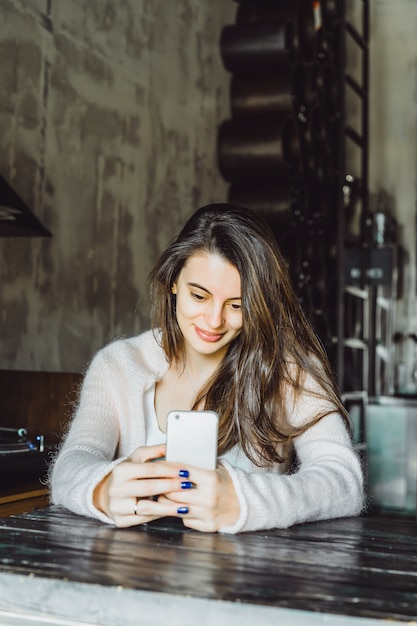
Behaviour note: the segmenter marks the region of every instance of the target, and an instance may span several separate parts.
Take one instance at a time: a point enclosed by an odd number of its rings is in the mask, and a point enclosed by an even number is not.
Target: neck
[[[223,356],[216,355],[210,356],[193,353],[190,354],[186,353],[184,363],[179,369],[183,369],[191,384],[195,391],[201,388],[210,378],[214,373],[222,361]]]
[[[190,374],[197,378],[207,378],[213,374],[220,364],[223,359],[223,355],[203,355],[192,353],[186,353],[184,363]]]

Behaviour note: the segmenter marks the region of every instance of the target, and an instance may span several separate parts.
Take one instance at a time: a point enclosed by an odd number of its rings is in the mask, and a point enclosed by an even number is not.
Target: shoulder
[[[115,340],[97,352],[93,358],[90,367],[95,366],[101,366],[110,368],[135,369],[139,368],[158,377],[164,374],[168,366],[165,353],[159,342],[159,335],[158,331],[149,330],[137,336],[126,338],[122,338]]]
[[[301,369],[294,363],[288,363],[288,371],[290,375],[290,379],[294,381],[294,386],[289,383],[284,386],[286,415],[291,426],[298,428],[303,427],[312,422],[320,415],[338,413],[339,410],[334,401],[319,380],[310,373]],[[325,374],[317,361],[317,374],[324,380]]]

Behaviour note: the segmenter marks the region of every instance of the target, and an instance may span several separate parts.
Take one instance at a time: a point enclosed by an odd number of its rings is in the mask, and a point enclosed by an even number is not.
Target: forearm
[[[316,432],[304,434],[298,448],[300,467],[297,473],[282,475],[272,471],[248,473],[225,464],[232,478],[240,504],[241,514],[237,523],[221,530],[231,533],[277,527],[284,528],[303,522],[359,514],[363,506],[363,476],[359,461],[343,431],[334,433],[323,424],[315,426]],[[327,418],[330,425],[336,418]],[[328,433],[327,439],[322,432]]]
[[[103,494],[98,500],[95,494],[97,486],[103,484],[104,479],[109,475],[115,465],[125,460],[119,459],[110,462],[96,457],[90,453],[84,451],[68,449],[61,452],[53,466],[50,475],[50,481],[51,499],[53,503],[62,505],[74,512],[81,515],[97,518],[108,523],[112,522],[104,512],[103,501]]]

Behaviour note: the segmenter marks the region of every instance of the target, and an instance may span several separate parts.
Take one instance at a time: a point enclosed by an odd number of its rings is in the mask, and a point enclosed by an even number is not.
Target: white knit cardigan
[[[146,445],[144,406],[145,391],[162,378],[168,367],[164,352],[150,330],[136,337],[117,340],[98,352],[87,370],[75,415],[51,470],[50,481],[52,503],[61,504],[76,513],[96,518],[108,523],[113,522],[93,505],[93,489],[114,466],[124,460],[139,446]],[[287,474],[285,466],[279,464],[272,469],[258,468],[249,462],[249,471],[232,465],[229,453],[220,460],[231,476],[240,504],[240,516],[234,525],[222,528],[220,532],[231,533],[272,528],[285,528],[297,523],[359,514],[363,505],[363,477],[359,460],[352,447],[350,436],[340,415],[335,412],[321,420],[296,439],[295,448],[299,466],[295,473]],[[329,404],[309,394],[305,394],[291,409],[290,420],[293,425],[301,425]]]

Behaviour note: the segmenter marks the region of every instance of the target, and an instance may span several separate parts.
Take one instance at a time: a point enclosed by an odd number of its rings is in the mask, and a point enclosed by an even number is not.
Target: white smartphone
[[[168,461],[184,463],[205,469],[215,469],[217,465],[218,433],[218,414],[213,411],[190,411],[179,410],[170,412],[167,417],[167,429],[166,460]]]

